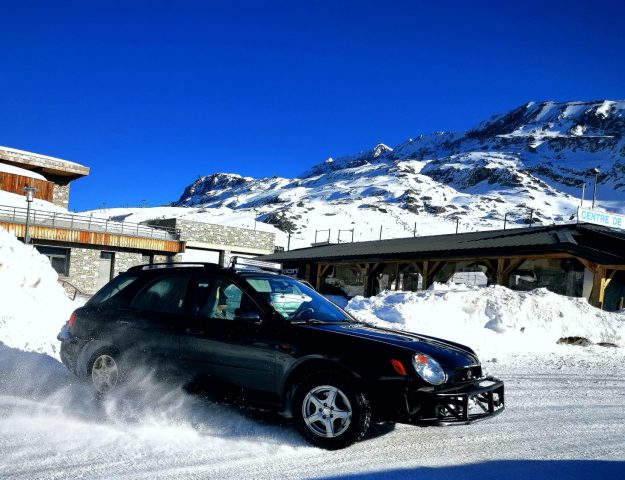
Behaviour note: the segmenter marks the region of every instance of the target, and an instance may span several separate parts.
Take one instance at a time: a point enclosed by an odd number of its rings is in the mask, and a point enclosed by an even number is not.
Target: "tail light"
[[[69,328],[72,329],[76,321],[77,317],[76,313],[74,312],[73,312],[70,317],[68,323]]]

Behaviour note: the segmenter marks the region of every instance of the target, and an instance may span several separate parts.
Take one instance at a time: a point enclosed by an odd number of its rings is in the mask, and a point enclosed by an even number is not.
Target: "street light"
[[[33,201],[33,194],[39,190],[35,188],[30,186],[25,186],[23,190],[26,196],[27,206],[25,229],[24,243],[29,244],[31,240],[29,232],[30,214],[31,204]]]
[[[590,172],[594,174],[594,183],[593,194],[592,207],[590,208],[594,209],[595,205],[596,197],[597,185],[598,175],[602,172],[597,168],[593,168]]]

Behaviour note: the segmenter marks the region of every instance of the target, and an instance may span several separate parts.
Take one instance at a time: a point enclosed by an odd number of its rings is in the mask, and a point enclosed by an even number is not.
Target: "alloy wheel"
[[[352,420],[352,407],[345,393],[333,386],[327,385],[321,385],[310,390],[305,397],[302,403],[302,413],[303,419],[307,427],[316,435],[320,437],[331,438],[338,437],[348,429]]]

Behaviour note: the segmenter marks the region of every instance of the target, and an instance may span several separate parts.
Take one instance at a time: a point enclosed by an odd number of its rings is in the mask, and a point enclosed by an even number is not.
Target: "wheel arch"
[[[120,352],[119,348],[112,343],[100,340],[92,340],[84,346],[79,355],[76,367],[78,376],[82,378],[86,378],[89,376],[88,369],[89,363],[94,354],[100,351],[108,351],[114,354],[118,355]]]
[[[287,374],[281,389],[284,408],[284,412],[287,416],[291,417],[291,403],[294,391],[294,387],[297,385],[298,381],[315,372],[328,371],[336,371],[359,383],[363,381],[363,377],[355,370],[338,359],[316,356],[302,359],[295,365],[291,369]]]

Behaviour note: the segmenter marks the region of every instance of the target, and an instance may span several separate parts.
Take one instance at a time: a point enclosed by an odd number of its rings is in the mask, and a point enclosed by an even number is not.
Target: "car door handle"
[[[130,322],[125,320],[118,320],[117,323],[121,325],[129,325]]]
[[[202,335],[206,332],[198,329],[188,328],[185,331],[185,333],[192,335]]]

